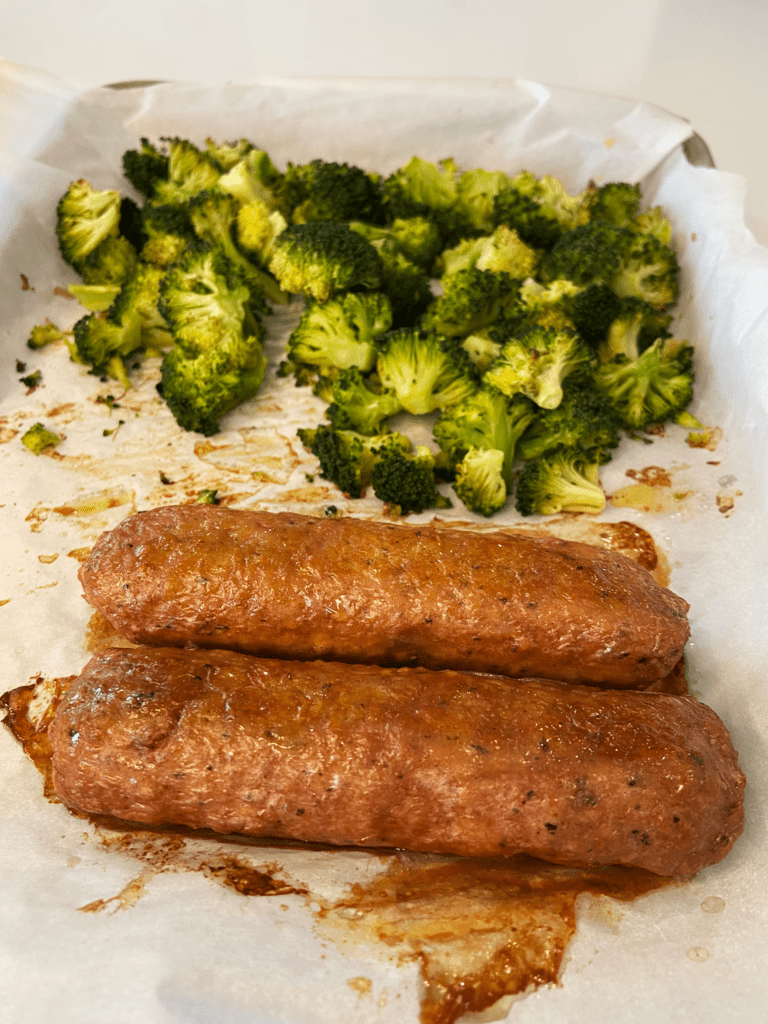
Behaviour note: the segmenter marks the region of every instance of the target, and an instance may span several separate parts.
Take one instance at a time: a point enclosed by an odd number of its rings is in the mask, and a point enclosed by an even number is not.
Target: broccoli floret
[[[365,436],[352,431],[332,429],[322,425],[313,429],[299,429],[298,435],[304,446],[319,459],[321,476],[335,484],[349,498],[361,498],[370,484],[372,472],[378,452],[398,450],[406,454],[412,451],[412,442],[402,434],[396,433],[373,436]]]
[[[292,222],[296,224],[319,221],[362,221],[374,224],[383,223],[383,207],[378,177],[352,165],[316,159],[305,165],[288,165],[281,187],[281,200],[290,211]]]
[[[504,506],[512,481],[512,472],[517,442],[536,413],[536,405],[520,394],[511,399],[486,385],[441,413],[433,428],[434,438],[455,468],[455,492],[470,511],[489,516]]]
[[[660,243],[667,246],[671,245],[672,227],[662,208],[657,206],[640,212],[636,217],[632,226],[636,232],[654,237]]]
[[[90,372],[102,377],[109,377],[117,381],[127,390],[131,385],[124,362],[125,358],[142,347],[141,320],[138,314],[126,316],[123,323],[118,323],[110,319],[107,315],[90,313],[79,320],[74,326],[74,342],[77,360],[91,367]]]
[[[403,328],[387,334],[381,341],[376,367],[382,387],[393,390],[406,411],[418,415],[445,408],[474,391],[477,385],[471,361],[458,344],[439,337],[433,332],[424,332],[411,328]]]
[[[639,185],[622,182],[610,182],[598,187],[593,187],[588,200],[590,219],[595,220],[602,220],[619,227],[627,228],[631,227],[638,213],[641,196]]]
[[[564,278],[583,287],[593,282],[611,283],[621,267],[620,255],[631,243],[634,237],[628,229],[616,227],[603,221],[594,221],[579,226],[563,234],[542,261],[541,276],[546,282]]]
[[[472,227],[479,233],[487,236],[494,230],[494,199],[498,193],[512,186],[512,179],[503,171],[489,171],[482,169],[474,169],[461,173],[456,185],[459,204]]]
[[[278,210],[271,211],[265,202],[258,200],[254,200],[241,206],[237,212],[236,221],[236,240],[239,248],[263,267],[267,266],[272,255],[275,239],[287,228],[287,222]]]
[[[470,511],[489,518],[505,506],[508,496],[508,487],[505,482],[503,466],[504,457],[501,451],[494,449],[478,449],[472,448],[466,454],[457,468],[453,485],[456,495]]]
[[[592,346],[597,348],[605,338],[611,323],[619,314],[621,307],[621,300],[606,283],[591,283],[574,295],[570,304],[570,312],[574,326],[580,335]]]
[[[272,276],[249,260],[238,248],[234,238],[239,207],[238,201],[224,191],[211,189],[200,193],[189,203],[190,217],[194,231],[198,238],[207,244],[219,247],[248,284],[253,288],[259,288],[266,298],[273,303],[285,304],[290,300]]]
[[[53,323],[49,321],[42,324],[33,326],[27,341],[27,346],[31,349],[38,350],[43,348],[55,341],[64,339],[66,335]]]
[[[413,452],[405,452],[401,449],[384,447],[377,449],[371,475],[371,482],[374,493],[392,511],[397,510],[399,514],[420,513],[429,508],[447,508],[451,502],[438,492],[435,481],[435,458],[426,446],[417,446]]]
[[[513,178],[509,187],[503,189],[494,197],[493,212],[493,226],[503,224],[516,230],[525,243],[537,249],[551,249],[563,233],[588,222],[589,217],[587,193],[572,196],[566,192],[561,182],[549,175],[537,179],[531,172],[523,171]]]
[[[224,337],[215,347],[202,350],[200,354],[190,357],[180,348],[171,349],[164,358],[161,367],[161,379],[157,388],[180,426],[187,431],[194,431],[209,436],[218,432],[220,419],[231,410],[256,394],[263,380],[267,364],[259,337],[244,337],[240,334],[231,334]]]
[[[276,239],[269,269],[285,291],[324,302],[335,292],[357,288],[376,290],[381,284],[381,260],[374,246],[344,223],[328,221],[288,226]]]
[[[507,274],[498,274],[471,267],[443,277],[443,294],[433,302],[421,319],[421,326],[426,330],[433,330],[448,337],[462,337],[477,332],[495,321],[504,310],[512,307],[518,296],[518,283]]]
[[[205,153],[223,172],[227,172],[249,155],[254,148],[251,142],[244,138],[231,142],[218,143],[209,137],[206,141]]]
[[[638,429],[673,418],[688,405],[692,397],[693,378],[692,359],[693,351],[686,341],[671,337],[658,339],[633,361],[622,354],[599,366],[595,373],[595,386],[606,397],[620,422],[628,429]]]
[[[108,319],[120,324],[125,323],[135,315],[139,316],[141,333],[141,346],[144,350],[156,352],[169,347],[174,342],[165,319],[161,314],[158,307],[161,283],[163,279],[163,269],[139,261],[134,271],[123,284],[108,312]]]
[[[559,449],[554,452],[525,463],[517,483],[515,498],[516,509],[523,516],[536,514],[552,515],[564,512],[581,512],[598,514],[605,508],[606,498],[599,481],[599,465],[585,457],[582,453],[564,449]]]
[[[675,303],[678,295],[679,279],[679,265],[673,248],[653,235],[639,233],[631,236],[631,242],[623,246],[618,266],[608,282],[619,296],[636,296],[659,310]]]
[[[198,243],[192,227],[187,207],[181,207],[168,204],[147,203],[142,210],[142,219],[146,240],[139,255],[143,261],[162,267],[167,267],[178,261],[189,247],[195,247]]]
[[[458,181],[459,174],[457,164],[450,158],[434,163],[415,156],[407,164],[398,169],[385,179],[382,186],[385,210],[389,222],[399,218],[423,217],[434,222],[440,232],[444,245],[453,244],[461,238],[475,233],[470,220],[459,202]]]
[[[396,250],[402,253],[405,258],[427,272],[431,270],[440,251],[442,242],[439,230],[432,221],[425,217],[395,218],[389,226],[374,225],[357,221],[351,221],[349,226],[378,247],[378,243],[388,243]]]
[[[123,155],[122,162],[124,175],[136,190],[148,198],[153,195],[158,182],[168,178],[169,168],[169,162],[167,153],[160,150],[146,138],[142,137],[140,141],[140,148],[136,150],[128,150]]]
[[[490,327],[469,335],[461,341],[461,346],[472,362],[478,374],[482,374],[499,354],[502,346],[502,342],[493,337],[494,328]]]
[[[499,355],[482,377],[483,382],[509,396],[522,392],[544,409],[555,409],[563,398],[563,382],[572,372],[591,366],[594,357],[591,349],[576,332],[568,328],[558,329],[535,325],[526,328],[504,342]]]
[[[333,381],[332,388],[333,401],[326,411],[326,416],[335,430],[349,430],[368,435],[376,434],[380,432],[383,421],[399,412],[402,406],[394,391],[386,389],[374,389],[369,379],[364,377],[357,367],[351,367],[340,371]]]
[[[574,328],[573,316],[573,304],[580,291],[578,286],[567,280],[557,280],[545,286],[534,280],[528,280],[520,287],[519,302],[510,315],[519,317],[521,325],[529,326],[535,324],[540,326],[560,329],[568,327]]]
[[[28,429],[21,438],[22,443],[37,456],[42,452],[55,446],[61,442],[62,438],[48,429],[42,423],[38,422]]]
[[[121,203],[120,193],[115,190],[97,190],[84,178],[71,183],[57,204],[57,235],[60,251],[65,261],[80,272],[87,257],[107,238],[118,235]]]
[[[221,175],[221,170],[208,154],[201,151],[189,141],[177,138],[163,139],[168,145],[168,173],[166,178],[158,178],[150,198],[155,203],[183,206],[198,194],[215,186]]]
[[[218,489],[205,489],[200,491],[194,501],[194,504],[205,504],[218,505],[221,500],[217,497],[218,493]]]
[[[293,365],[309,364],[314,367],[358,368],[365,372],[372,370],[377,356],[376,339],[389,330],[392,320],[391,308],[388,297],[380,292],[348,292],[322,302],[310,301],[288,341],[288,358]]]
[[[537,414],[537,406],[523,395],[516,395],[511,399],[495,389],[487,386],[482,386],[442,412],[434,424],[433,435],[441,450],[447,454],[454,465],[458,465],[471,449],[493,449],[503,452],[503,480],[506,486],[510,484],[517,441]]]
[[[598,356],[602,362],[607,362],[619,355],[633,361],[658,338],[665,338],[671,336],[668,328],[672,320],[672,316],[661,312],[642,300],[634,297],[619,299],[619,308],[616,316],[612,321],[603,342],[598,346]]]
[[[238,277],[220,249],[203,252],[191,252],[170,270],[161,283],[158,305],[177,345],[189,356],[194,356],[205,350],[215,349],[225,337],[233,335],[254,335],[261,338],[263,329],[251,303],[251,291]]]
[[[122,284],[134,270],[137,260],[137,252],[133,245],[124,237],[120,235],[109,236],[92,252],[85,259],[79,268],[84,282],[89,285],[114,284]]]
[[[517,443],[515,454],[516,458],[528,461],[539,457],[561,446],[589,454],[591,460],[603,463],[611,459],[611,451],[620,444],[620,427],[611,407],[605,397],[595,391],[593,381],[578,374],[565,381],[563,388],[563,399],[557,409],[540,409],[532,419]]]
[[[444,250],[440,257],[439,268],[445,276],[472,267],[482,270],[509,274],[512,278],[523,280],[532,276],[535,272],[539,259],[539,254],[522,241],[516,231],[501,224],[492,234],[471,239],[464,239],[453,248]]]
[[[478,236],[460,240],[456,245],[445,249],[440,253],[435,265],[435,270],[441,278],[475,266],[486,242],[488,236]]]

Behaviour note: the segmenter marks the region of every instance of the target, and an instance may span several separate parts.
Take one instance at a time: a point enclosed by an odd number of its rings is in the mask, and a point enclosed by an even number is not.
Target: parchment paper
[[[120,157],[144,135],[226,140],[246,136],[269,151],[278,166],[323,156],[387,173],[417,154],[433,160],[453,156],[461,166],[553,173],[573,192],[593,180],[639,180],[647,203],[661,203],[670,215],[684,273],[675,331],[696,347],[696,417],[724,432],[716,451],[690,448],[676,426],[648,445],[628,440],[601,477],[609,495],[631,482],[625,471],[660,466],[673,476],[672,501],[658,514],[609,505],[602,518],[642,524],[669,559],[672,588],[690,600],[692,635],[687,658],[693,688],[729,725],[748,779],[746,832],[727,859],[684,886],[648,895],[606,921],[584,914],[559,987],[540,989],[511,1006],[509,1019],[519,1023],[760,1021],[768,1001],[768,915],[766,843],[768,696],[766,439],[768,435],[768,250],[757,246],[743,224],[744,181],[724,170],[692,168],[679,149],[691,126],[653,106],[522,82],[264,81],[215,89],[176,84],[131,91],[94,90],[82,94],[31,69],[0,63],[0,351],[0,497],[2,689],[78,671],[89,657],[84,640],[90,614],[76,580],[78,558],[100,533],[133,511],[188,498],[211,486],[236,504],[319,512],[331,502],[352,515],[379,515],[375,498],[350,503],[321,481],[306,482],[315,465],[295,437],[296,427],[320,423],[324,405],[274,374],[284,341],[301,309],[297,302],[269,321],[270,371],[260,394],[225,420],[223,432],[209,441],[181,432],[156,396],[157,364],[149,362],[117,411],[94,399],[117,391],[70,361],[61,343],[36,354],[25,347],[30,328],[46,318],[68,328],[83,311],[53,291],[76,280],[57,254],[54,233],[56,201],[75,176],[131,194],[120,174]],[[42,798],[40,776],[4,729],[0,748],[0,1021],[16,1024],[229,1024],[417,1021],[418,971],[366,948],[342,949],[314,934],[312,909],[298,898],[247,900],[195,873],[142,871],[130,855],[102,848],[89,825]],[[279,852],[285,876],[329,897],[378,868],[365,854]],[[54,455],[34,457],[19,440],[37,419],[65,437]],[[43,385],[27,395],[15,361],[43,371]],[[511,508],[493,519],[497,525],[520,523]],[[367,997],[348,982],[360,976],[372,981]],[[471,519],[457,501],[443,518]],[[269,850],[245,854],[257,865],[270,861]],[[99,899],[106,902],[102,914],[79,910]]]

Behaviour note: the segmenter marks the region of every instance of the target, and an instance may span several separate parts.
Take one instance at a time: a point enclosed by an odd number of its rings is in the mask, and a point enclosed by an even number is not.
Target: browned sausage
[[[140,644],[224,647],[272,657],[336,660],[380,664],[410,664],[640,688],[666,676],[679,660],[689,633],[686,601],[656,583],[649,573],[623,555],[568,541],[364,521],[351,518],[332,519],[191,505],[161,508],[133,516],[99,540],[79,573],[86,597],[121,634]]]
[[[526,853],[564,864],[625,864],[665,875],[684,876],[724,857],[742,830],[743,777],[726,728],[713,711],[688,696],[622,691],[413,668],[390,669],[325,662],[279,662],[226,651],[136,648],[112,649],[92,659],[64,699],[50,728],[55,793],[72,808],[145,823],[171,823],[228,833],[483,856]]]

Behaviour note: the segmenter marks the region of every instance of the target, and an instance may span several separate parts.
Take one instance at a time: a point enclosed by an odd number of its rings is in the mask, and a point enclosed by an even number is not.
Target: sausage
[[[744,779],[726,728],[713,711],[687,696],[604,689],[418,668],[384,668],[328,662],[285,662],[218,650],[163,648],[111,649],[93,658],[65,696],[49,729],[55,794],[71,808],[141,823],[178,825],[255,836],[477,856],[527,854],[567,865],[631,864],[665,876],[686,876],[724,857],[742,830]]]
[[[434,669],[449,668],[622,687],[644,687],[668,675],[681,657],[689,632],[686,601],[659,585],[645,569],[618,553],[557,539],[366,521],[350,518],[333,519],[185,504],[135,514],[99,540],[79,571],[85,597],[124,637],[141,644],[223,647],[270,657],[311,660],[317,658],[388,665],[417,664]]]

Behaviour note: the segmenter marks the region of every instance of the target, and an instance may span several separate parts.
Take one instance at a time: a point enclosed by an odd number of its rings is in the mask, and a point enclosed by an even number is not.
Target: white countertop
[[[521,0],[220,0],[216,5],[198,0],[135,0],[129,8],[112,0],[70,0],[66,5],[47,0],[26,0],[25,5],[3,5],[0,57],[52,73],[70,83],[88,87],[122,81],[156,79],[210,83],[245,82],[263,76],[328,76],[518,78],[650,101],[687,119],[707,144],[718,168],[744,177],[746,224],[761,244],[768,245],[768,141],[766,103],[768,96],[768,4],[761,0],[643,0],[631,5],[608,0],[550,0],[546,3]]]

